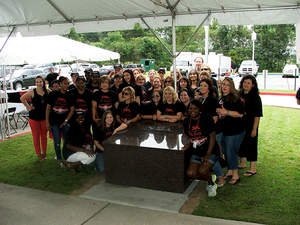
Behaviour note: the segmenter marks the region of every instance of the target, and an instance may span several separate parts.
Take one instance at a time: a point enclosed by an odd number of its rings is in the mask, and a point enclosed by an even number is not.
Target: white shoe
[[[217,178],[215,174],[213,174],[211,175],[212,179],[212,181],[214,184]],[[206,186],[206,190],[208,193],[208,186],[209,186],[207,182]]]
[[[208,197],[215,197],[217,194],[216,189],[217,191],[217,185],[215,182],[214,185],[208,185]]]

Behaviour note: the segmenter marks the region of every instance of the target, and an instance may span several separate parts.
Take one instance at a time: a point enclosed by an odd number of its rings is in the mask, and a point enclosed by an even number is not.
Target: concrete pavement
[[[181,224],[192,225],[250,225],[255,223],[240,222],[236,221],[226,220],[197,216],[159,211],[134,207],[120,205],[104,201],[98,201],[72,196],[53,193],[32,189],[10,185],[0,183],[0,224],[3,225],[135,225],[146,224],[177,225]]]

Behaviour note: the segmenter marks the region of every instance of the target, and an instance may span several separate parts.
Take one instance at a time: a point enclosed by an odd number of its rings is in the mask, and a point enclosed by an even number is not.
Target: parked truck
[[[228,75],[229,75],[231,71],[231,57],[225,56],[222,54],[217,54],[214,52],[210,52],[208,56],[208,60],[206,60],[206,56],[201,54],[202,53],[190,52],[181,52],[181,53],[176,59],[176,67],[184,76],[184,74],[188,74],[191,70],[195,68],[195,58],[200,57],[202,57],[204,61],[204,64],[208,65],[211,69],[211,72],[212,76],[217,76],[219,73],[221,76]],[[171,66],[170,70],[173,70],[173,66]]]

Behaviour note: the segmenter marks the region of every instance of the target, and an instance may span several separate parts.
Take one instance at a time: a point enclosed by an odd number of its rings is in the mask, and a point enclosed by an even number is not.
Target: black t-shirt
[[[46,78],[45,80],[48,81],[49,87],[53,81],[56,80],[59,75],[58,73],[49,73]]]
[[[144,104],[147,103],[151,102],[152,98],[152,93],[151,91],[147,91],[145,87],[143,86],[141,86],[141,90],[142,94],[141,97],[140,102]]]
[[[134,102],[127,104],[124,102],[120,102],[120,103],[117,110],[117,114],[120,116],[121,120],[125,119],[130,120],[137,116],[139,113],[140,115],[140,107],[138,103],[134,101]]]
[[[87,145],[91,145],[92,143],[92,138],[89,128],[88,130],[86,126],[79,126],[79,125],[75,123],[70,128],[66,136],[64,139],[63,156],[65,160],[71,155],[75,153],[75,152],[67,148],[67,144],[78,147],[84,147]]]
[[[245,130],[244,127],[243,119],[242,118],[227,116],[223,116],[225,117],[219,117],[218,121],[217,122],[217,127],[218,125],[217,131],[223,132],[224,137],[225,136],[230,136],[238,134]],[[244,105],[239,97],[237,100],[231,102],[230,97],[231,94],[228,95],[223,97],[219,100],[219,106],[217,107],[221,107],[223,105],[224,108],[231,111],[236,111],[240,113],[240,114],[244,114]]]
[[[198,120],[194,120],[189,117],[184,119],[183,124],[184,129],[184,133],[190,138],[190,143],[192,144],[193,154],[195,154],[201,157],[205,156],[208,150],[209,145],[210,133],[215,132],[215,125],[212,118],[208,115],[201,115],[200,119]],[[213,154],[217,154],[218,150],[217,144],[215,143],[214,147],[211,153]]]
[[[167,103],[163,103],[158,106],[158,110],[160,111],[162,115],[177,115],[178,112],[183,112],[184,110],[184,106],[181,102],[177,101],[176,100],[175,104],[169,104],[166,102]]]
[[[252,94],[251,92],[248,94],[240,93],[241,101],[244,103],[245,107],[245,114],[243,118],[244,123],[247,130],[252,130],[254,122],[254,118],[257,117],[262,117],[263,115],[262,108],[262,104],[260,96],[257,94]]]
[[[207,98],[203,99],[200,98],[201,101],[202,99],[203,108],[204,106],[203,111],[203,113],[205,113],[213,117],[213,116],[217,116],[216,109],[218,107],[218,103],[217,99],[213,96],[210,96],[210,94]]]
[[[151,102],[146,103],[142,103],[140,107],[141,111],[141,114],[144,115],[153,115],[157,113],[158,106],[156,105],[155,104],[155,103],[151,101]]]
[[[31,103],[34,108],[33,110],[29,111],[29,117],[30,119],[40,121],[45,120],[45,115],[47,103],[48,94],[47,92],[42,96],[37,93],[36,89],[34,89],[34,96],[32,99]]]
[[[183,110],[182,113],[185,118],[189,116],[189,112],[190,102],[186,107],[182,102],[182,107],[183,105],[182,110]]]
[[[70,93],[74,102],[75,112],[78,113],[80,112],[85,114],[85,119],[91,120],[91,104],[92,94],[89,90],[85,90],[83,94],[80,94],[77,89],[73,89]]]
[[[68,92],[64,94],[60,92],[56,91],[53,91],[49,94],[48,103],[51,107],[50,115],[49,120],[50,124],[57,124],[59,125],[63,123],[70,111],[70,109],[74,104],[74,102],[71,95]]]
[[[115,109],[114,105],[117,101],[118,99],[116,94],[112,91],[104,92],[100,90],[94,93],[92,99],[93,100],[97,102],[97,110],[99,118],[101,119],[104,112],[104,111],[109,110],[111,110],[115,115]]]
[[[103,128],[99,127],[96,128],[94,133],[93,134],[93,139],[97,141],[101,144],[109,137],[112,136],[113,132],[120,124],[116,122],[114,124],[107,128],[108,127]],[[96,152],[97,151],[103,152],[100,149],[96,148]]]
[[[153,86],[151,82],[149,81],[147,81],[144,85],[144,86],[147,91]]]

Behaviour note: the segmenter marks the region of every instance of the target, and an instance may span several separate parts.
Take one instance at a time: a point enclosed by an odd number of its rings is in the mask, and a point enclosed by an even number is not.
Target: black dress
[[[257,133],[255,137],[251,137],[251,133],[253,128],[255,117],[261,117],[263,116],[262,111],[262,104],[260,96],[258,94],[252,93],[251,92],[248,94],[240,93],[241,99],[244,102],[245,106],[245,114],[243,118],[243,121],[245,126],[245,130],[246,132],[242,143],[239,152],[239,157],[246,157],[248,161],[257,161],[257,156],[258,148],[257,150],[258,142],[258,127],[257,129]]]

